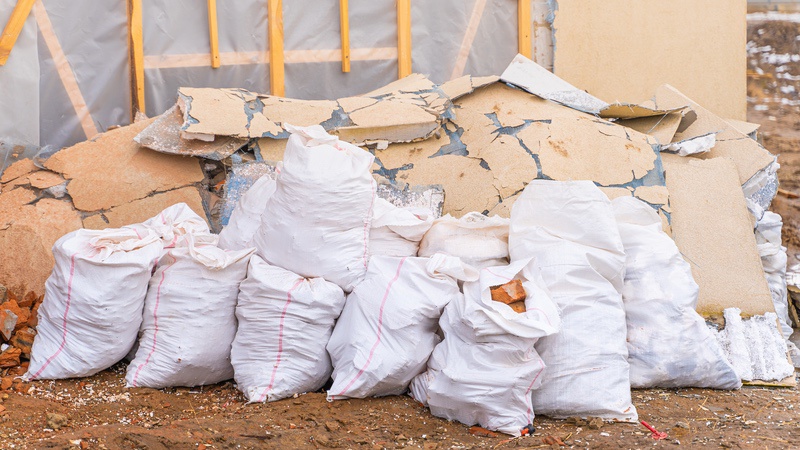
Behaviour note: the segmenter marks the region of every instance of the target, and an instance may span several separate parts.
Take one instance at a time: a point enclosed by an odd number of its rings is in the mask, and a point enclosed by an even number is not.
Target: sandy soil
[[[19,383],[0,393],[0,448],[214,449],[233,448],[414,448],[437,449],[490,448],[561,448],[560,442],[570,448],[646,448],[661,447],[769,449],[800,448],[800,392],[796,389],[770,389],[746,387],[736,393],[696,389],[634,391],[633,396],[641,418],[669,435],[666,440],[655,440],[641,424],[603,424],[536,418],[534,435],[511,440],[505,435],[482,436],[466,426],[434,417],[424,408],[408,396],[327,402],[323,393],[313,393],[270,404],[248,405],[230,382],[196,389],[183,388],[162,390],[124,388],[124,365],[120,365],[88,379],[23,384]],[[749,120],[762,124],[761,133],[765,146],[779,155],[781,187],[785,192],[775,200],[774,209],[785,215],[785,239],[793,256],[800,251],[800,148],[800,99],[794,87],[800,77],[800,52],[800,24],[771,22],[749,24]]]

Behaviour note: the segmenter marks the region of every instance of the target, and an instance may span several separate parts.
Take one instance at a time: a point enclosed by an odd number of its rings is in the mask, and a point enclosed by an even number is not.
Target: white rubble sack
[[[763,268],[769,285],[776,314],[780,322],[782,334],[787,340],[791,335],[793,330],[790,324],[787,293],[786,272],[787,260],[786,247],[782,246],[781,232],[783,223],[780,215],[770,211],[766,211],[756,225],[756,238]]]
[[[411,385],[412,397],[430,407],[432,415],[462,422],[468,425],[478,424],[490,430],[496,430],[516,436],[534,420],[534,410],[531,403],[531,391],[540,386],[545,365],[534,348],[537,339],[558,332],[560,325],[559,313],[531,259],[517,261],[508,266],[485,268],[480,272],[480,281],[464,283],[464,295],[457,298],[446,307],[440,323],[445,339],[436,347],[428,364],[428,370],[414,379]],[[522,279],[526,294],[526,313],[516,313],[510,306],[491,300],[491,287],[507,283],[513,279]]]
[[[181,237],[190,234],[196,235],[205,234],[210,234],[210,230],[207,222],[190,208],[186,203],[178,203],[165,209],[157,215],[147,220],[140,225],[133,225],[137,228],[144,227],[152,230],[162,239],[165,249],[173,248]]]
[[[591,181],[562,182],[539,180],[530,182],[512,207],[509,246],[512,262],[534,257],[551,296],[561,310],[562,327],[559,333],[539,339],[535,347],[547,366],[541,388],[533,392],[533,404],[535,412],[555,418],[579,417],[600,417],[608,420],[635,421],[638,415],[631,401],[628,355],[626,343],[627,329],[621,292],[624,280],[625,256],[610,201]]]
[[[370,255],[377,255],[401,257],[408,256],[417,256],[420,241],[433,223],[433,217],[429,210],[421,208],[400,208],[381,198],[377,198],[375,201],[373,218],[370,231],[369,244]]]
[[[739,389],[741,382],[704,320],[695,310],[699,289],[693,278],[690,265],[683,259],[674,241],[663,231],[661,219],[652,207],[633,197],[621,197],[611,201],[626,255],[625,280],[622,292],[627,322],[627,341],[631,386],[635,388],[668,388],[689,387],[727,389]]]
[[[331,375],[332,367],[326,347],[336,319],[340,314],[345,302],[345,296],[341,288],[335,284],[319,278],[307,279],[281,268],[270,265],[257,256],[251,256],[247,277],[240,285],[236,313],[238,327],[231,351],[231,359],[237,385],[250,402],[274,401],[322,388]]]
[[[508,247],[509,219],[498,216],[487,217],[477,212],[471,212],[458,219],[453,217],[448,214],[434,221],[430,229],[425,235],[420,243],[419,256],[430,256],[439,253],[460,257],[463,261],[479,269],[486,267],[507,265],[509,253]]]
[[[253,239],[261,224],[261,218],[265,211],[268,200],[276,190],[277,184],[270,176],[266,175],[258,179],[240,198],[231,214],[228,223],[219,234],[219,247],[226,250],[242,250],[246,248],[254,247]]]
[[[370,260],[367,276],[348,297],[343,310],[327,346],[333,363],[333,384],[328,393],[328,400],[376,396],[397,395],[404,393],[413,378],[424,371],[429,357],[440,338],[436,333],[443,307],[462,296],[458,284],[458,280],[475,280],[478,275],[476,270],[454,257],[438,254],[430,258],[373,256]]]
[[[55,266],[45,285],[45,296],[38,313],[37,335],[33,344],[30,363],[25,380],[56,379],[90,376],[111,366],[123,358],[135,343],[142,319],[142,313],[149,279],[163,247],[158,234],[130,228],[96,230],[80,229],[63,236],[53,246]]]
[[[788,359],[786,342],[777,327],[777,315],[771,311],[763,315],[752,316],[747,320],[743,320],[741,316],[741,310],[737,308],[728,308],[723,311],[726,327],[717,333],[717,338],[723,350],[726,354],[736,372],[742,380],[779,381],[794,374],[794,368]]]
[[[284,155],[283,165],[278,167],[276,191],[270,198],[262,218],[261,226],[254,239],[259,255],[269,263],[286,269],[305,277],[320,277],[337,284],[348,293],[363,278],[367,270],[369,233],[376,194],[376,185],[371,173],[374,155],[330,135],[319,125],[303,128],[283,124],[291,132]]]
[[[188,234],[178,239],[175,247],[167,251],[160,259],[156,271],[151,279],[145,302],[141,336],[135,358],[127,368],[126,383],[128,387],[141,387],[162,388],[172,386],[193,386],[217,383],[234,377],[230,360],[230,350],[236,331],[235,307],[241,281],[245,279],[249,258],[254,249],[230,252],[217,248],[217,235],[196,235]]]

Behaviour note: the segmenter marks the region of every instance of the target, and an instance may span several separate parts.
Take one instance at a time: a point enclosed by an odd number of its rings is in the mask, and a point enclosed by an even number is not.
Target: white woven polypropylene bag
[[[228,223],[219,234],[219,247],[228,250],[240,250],[253,247],[253,239],[261,224],[261,218],[265,211],[267,202],[276,189],[276,181],[265,175],[258,179],[242,196],[237,203],[229,219]]]
[[[394,257],[375,256],[371,258],[366,279],[348,296],[344,309],[327,346],[334,366],[332,387],[328,390],[328,399],[361,398],[372,396],[398,395],[404,393],[413,378],[424,371],[429,357],[439,339],[436,333],[441,312],[448,303],[461,295],[457,280],[476,279],[477,272],[457,258],[439,254],[430,258]]]
[[[181,237],[188,234],[200,235],[210,233],[209,226],[205,219],[201,217],[195,212],[185,203],[177,203],[165,209],[157,215],[143,222],[140,226],[153,230],[156,234],[160,236],[164,244],[164,248],[173,248]],[[139,224],[133,227],[139,227]]]
[[[628,355],[626,343],[627,329],[621,292],[624,279],[625,256],[610,201],[591,181],[564,182],[537,180],[529,183],[512,208],[509,247],[512,262],[533,257],[541,270],[542,277],[553,299],[561,310],[562,329],[559,333],[539,339],[536,348],[548,368],[544,374],[541,388],[533,391],[533,404],[535,412],[557,418],[574,416],[599,417],[610,420],[633,421],[638,417],[631,400]]]
[[[323,387],[331,375],[332,367],[326,347],[336,319],[340,314],[345,302],[345,297],[341,287],[320,278],[307,279],[281,268],[270,265],[257,256],[252,256],[250,262],[247,278],[241,283],[236,310],[238,328],[231,352],[231,359],[238,387],[251,402],[276,401],[296,394],[315,391]]]
[[[141,336],[135,358],[127,368],[126,386],[160,388],[174,386],[195,386],[220,382],[234,377],[230,360],[230,350],[236,331],[235,307],[241,281],[245,279],[249,258],[254,249],[230,252],[218,248],[216,235],[188,235],[179,238],[176,246],[165,253],[160,259],[157,270],[150,280],[144,311]]]
[[[121,228],[101,230],[80,229],[63,236],[53,246],[55,266],[45,285],[45,296],[38,313],[39,320],[26,379],[55,379],[90,376],[111,366],[123,358],[136,342],[148,283],[152,270],[164,247],[158,235],[143,229]]]
[[[437,253],[441,253],[458,257],[467,263],[479,269],[486,267],[504,265],[508,263],[508,245],[509,219],[496,216],[488,217],[476,212],[471,212],[458,219],[446,215],[434,221],[430,229],[425,235],[420,243],[419,256],[430,256]]]
[[[428,370],[414,379],[411,385],[412,396],[430,408],[433,415],[471,425],[478,424],[490,430],[496,430],[516,436],[533,421],[534,413],[531,402],[531,391],[541,384],[545,365],[533,346],[539,338],[556,333],[560,326],[559,313],[534,265],[529,259],[515,262],[508,266],[485,268],[480,272],[480,281],[464,283],[464,295],[452,301],[445,309],[440,325],[445,337],[436,347],[428,364]],[[526,312],[517,314],[510,306],[491,300],[491,287],[507,283],[513,279],[521,279],[527,295],[525,300]]]
[[[328,134],[320,125],[304,128],[283,124],[291,133],[286,147],[283,164],[279,169],[276,190],[269,200],[254,242],[260,256],[269,263],[286,269],[305,277],[320,277],[337,284],[348,292],[365,276],[368,259],[369,234],[376,191],[376,185],[371,173],[374,155]]]
[[[626,274],[622,293],[625,307],[628,335],[627,344],[629,356],[631,385],[636,388],[670,388],[687,387],[733,389],[741,388],[741,382],[704,320],[695,310],[699,289],[692,276],[691,267],[682,257],[675,243],[662,229],[662,222],[653,208],[635,197],[621,197],[612,201],[617,224],[626,254]]]
[[[400,208],[381,198],[376,198],[374,208],[374,215],[370,231],[369,248],[371,255],[393,256],[397,257],[410,256],[417,256],[420,241],[433,224],[433,217],[430,212],[420,208]]]

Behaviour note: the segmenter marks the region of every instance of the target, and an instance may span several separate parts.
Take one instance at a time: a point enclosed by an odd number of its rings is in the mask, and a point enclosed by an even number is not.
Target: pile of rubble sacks
[[[785,250],[781,252],[779,220],[766,210],[777,187],[775,158],[744,133],[749,125],[720,119],[671,88],[660,89],[651,105],[609,105],[571,86],[520,56],[499,79],[465,77],[437,86],[416,75],[363,96],[329,101],[302,101],[259,95],[240,90],[180,89],[178,106],[159,117],[106,133],[93,141],[9,167],[2,177],[0,246],[25,237],[33,254],[48,240],[41,217],[54,210],[68,216],[47,232],[64,235],[56,241],[25,381],[90,376],[128,357],[127,385],[155,387],[204,385],[232,378],[251,402],[272,401],[327,387],[329,400],[410,393],[436,415],[516,435],[527,431],[535,412],[558,418],[578,416],[635,422],[630,387],[705,387],[736,390],[743,381],[784,381],[794,374],[777,318],[786,326]],[[23,268],[6,260],[0,270],[13,290],[24,287]]]

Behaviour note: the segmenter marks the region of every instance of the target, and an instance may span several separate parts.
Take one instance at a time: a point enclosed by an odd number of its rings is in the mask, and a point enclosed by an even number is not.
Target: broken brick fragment
[[[40,302],[35,303],[32,309],[29,317],[27,322],[29,327],[36,327],[38,324],[38,311],[42,301],[38,301]]]
[[[37,298],[36,294],[32,291],[30,291],[24,296],[22,300],[17,301],[18,306],[21,308],[31,308],[35,302],[36,302]]]
[[[18,320],[18,316],[9,310],[0,308],[0,334],[5,340],[9,340],[16,326]]]
[[[9,347],[0,354],[0,368],[7,368],[14,367],[20,365],[20,357],[22,352],[20,349],[13,347]]]
[[[10,389],[13,383],[13,376],[6,376],[1,378],[0,381],[0,390],[3,391]]]
[[[17,317],[17,321],[14,327],[14,330],[18,330],[26,326],[30,315],[30,311],[26,308],[20,308],[18,304],[15,300],[8,300],[0,305],[0,310],[6,310],[11,312]],[[6,339],[10,339],[9,335]]]
[[[517,279],[514,279],[502,285],[494,286],[490,287],[491,296],[492,300],[507,304],[509,304],[525,300],[526,294],[521,280]]]
[[[33,328],[27,327],[21,329],[14,333],[9,342],[12,346],[21,350],[23,356],[29,358],[31,353],[31,349],[36,332]]]

